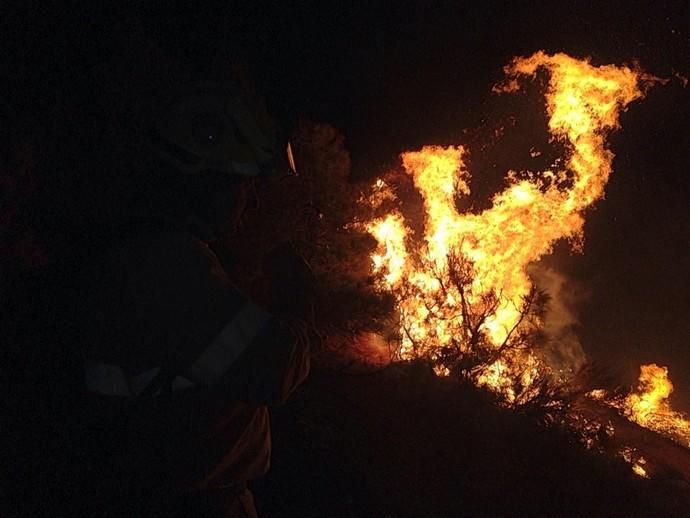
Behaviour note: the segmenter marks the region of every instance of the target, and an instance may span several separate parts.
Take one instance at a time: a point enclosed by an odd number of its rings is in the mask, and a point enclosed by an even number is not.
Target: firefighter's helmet
[[[292,150],[288,139],[279,139],[278,132],[270,120],[259,110],[252,107],[238,87],[214,84],[196,85],[179,91],[170,96],[156,108],[148,136],[149,143],[160,157],[184,174],[194,175],[209,171],[251,177],[296,173]]]

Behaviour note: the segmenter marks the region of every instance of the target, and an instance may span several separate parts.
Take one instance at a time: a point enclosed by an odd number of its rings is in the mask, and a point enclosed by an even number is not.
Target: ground
[[[622,461],[585,451],[568,434],[537,426],[530,417],[495,407],[487,396],[472,388],[434,377],[424,365],[395,365],[373,373],[355,374],[317,368],[305,385],[297,391],[288,405],[273,410],[274,453],[272,471],[253,486],[264,516],[516,516],[537,515],[598,516],[684,516],[690,508],[690,486],[677,480],[650,481],[637,478]]]

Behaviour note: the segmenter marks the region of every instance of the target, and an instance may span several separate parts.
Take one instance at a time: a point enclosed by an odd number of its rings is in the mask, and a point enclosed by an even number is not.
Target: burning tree
[[[606,135],[619,126],[619,115],[632,101],[641,98],[651,79],[628,67],[596,66],[563,54],[549,55],[539,51],[528,58],[518,58],[506,67],[507,81],[493,89],[497,92],[513,92],[520,88],[519,78],[536,76],[541,70],[548,74],[546,105],[550,135],[569,150],[565,162],[555,162],[550,169],[540,172],[508,172],[506,188],[493,197],[493,206],[479,213],[459,213],[455,200],[470,193],[470,174],[465,165],[466,148],[430,146],[401,155],[403,167],[423,200],[424,226],[421,239],[408,227],[403,200],[398,199],[398,186],[377,179],[365,201],[378,216],[358,223],[380,243],[372,258],[374,272],[379,275],[379,289],[393,293],[399,310],[400,354],[402,358],[428,357],[435,364],[437,373],[466,376],[498,393],[508,405],[518,405],[532,400],[549,387],[565,383],[573,371],[553,368],[539,350],[539,335],[543,324],[544,298],[535,288],[527,267],[551,251],[555,242],[565,238],[576,252],[582,250],[584,211],[603,195],[614,155],[606,146]]]
[[[399,357],[403,359],[426,358],[434,364],[436,374],[463,377],[496,393],[505,405],[515,406],[536,403],[548,408],[561,405],[555,395],[570,388],[577,365],[554,365],[543,349],[546,296],[536,288],[528,269],[551,250],[557,241],[566,239],[574,252],[582,252],[585,210],[604,195],[614,156],[607,146],[607,135],[619,127],[619,116],[632,101],[642,98],[647,87],[660,80],[628,67],[599,66],[561,54],[548,55],[540,51],[527,58],[517,58],[505,68],[507,80],[493,89],[498,93],[518,91],[521,79],[547,72],[546,108],[551,139],[565,146],[567,156],[542,172],[507,172],[505,189],[493,196],[492,206],[478,213],[459,212],[456,200],[470,194],[470,174],[465,165],[465,147],[428,146],[400,155],[406,179],[390,174],[375,181],[362,201],[372,215],[354,223],[371,234],[379,244],[371,259],[379,290],[393,294],[398,312]],[[643,365],[639,390],[623,398],[609,398],[607,402],[635,423],[673,438],[687,447],[689,424],[685,417],[671,409],[667,399],[672,389],[665,368]],[[424,221],[421,232],[413,226],[415,211],[409,209],[409,178],[422,199]],[[613,432],[601,423],[595,423],[594,431]]]
[[[543,362],[536,361],[532,355],[542,341],[540,325],[545,311],[547,294],[533,286],[520,302],[518,319],[506,333],[500,344],[494,344],[487,326],[495,318],[502,301],[501,293],[476,288],[476,273],[471,261],[454,247],[449,252],[443,265],[434,264],[427,258],[418,254],[412,259],[431,275],[429,279],[437,288],[425,291],[425,285],[406,278],[402,279],[397,299],[401,306],[400,325],[405,346],[399,353],[404,357],[428,356],[433,362],[435,372],[475,382],[480,385],[499,385],[506,396],[506,403],[516,406],[532,403],[550,391],[550,371]],[[402,301],[412,299],[421,303],[413,309],[417,314],[408,314],[411,308]],[[503,375],[508,369],[515,375],[508,377]],[[430,339],[434,345],[428,346]]]

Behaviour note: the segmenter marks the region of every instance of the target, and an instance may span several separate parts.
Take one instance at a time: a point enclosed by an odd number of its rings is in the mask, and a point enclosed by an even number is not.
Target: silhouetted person
[[[267,405],[283,402],[309,372],[309,333],[301,317],[309,304],[309,272],[304,262],[283,246],[263,266],[271,279],[272,297],[270,307],[262,307],[242,296],[207,243],[233,229],[242,213],[247,182],[267,175],[288,174],[294,165],[288,142],[279,143],[269,123],[234,84],[203,83],[188,85],[163,96],[142,128],[144,147],[150,151],[157,187],[139,199],[98,263],[84,266],[79,301],[80,342],[84,349],[84,379],[90,395],[84,424],[92,453],[88,461],[93,472],[95,512],[168,515],[255,516],[256,512],[246,482],[264,474],[269,468],[271,443]]]

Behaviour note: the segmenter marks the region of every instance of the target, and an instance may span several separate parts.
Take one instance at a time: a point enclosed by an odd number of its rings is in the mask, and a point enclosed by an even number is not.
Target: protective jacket
[[[267,405],[283,402],[309,371],[307,327],[297,319],[283,320],[244,298],[234,286],[210,247],[187,229],[168,221],[151,220],[135,224],[136,232],[126,232],[116,240],[103,261],[85,271],[81,300],[81,340],[85,347],[85,383],[92,397],[85,427],[89,427],[113,473],[113,477],[124,475],[145,482],[198,491],[226,486],[257,478],[268,470],[271,444]]]

